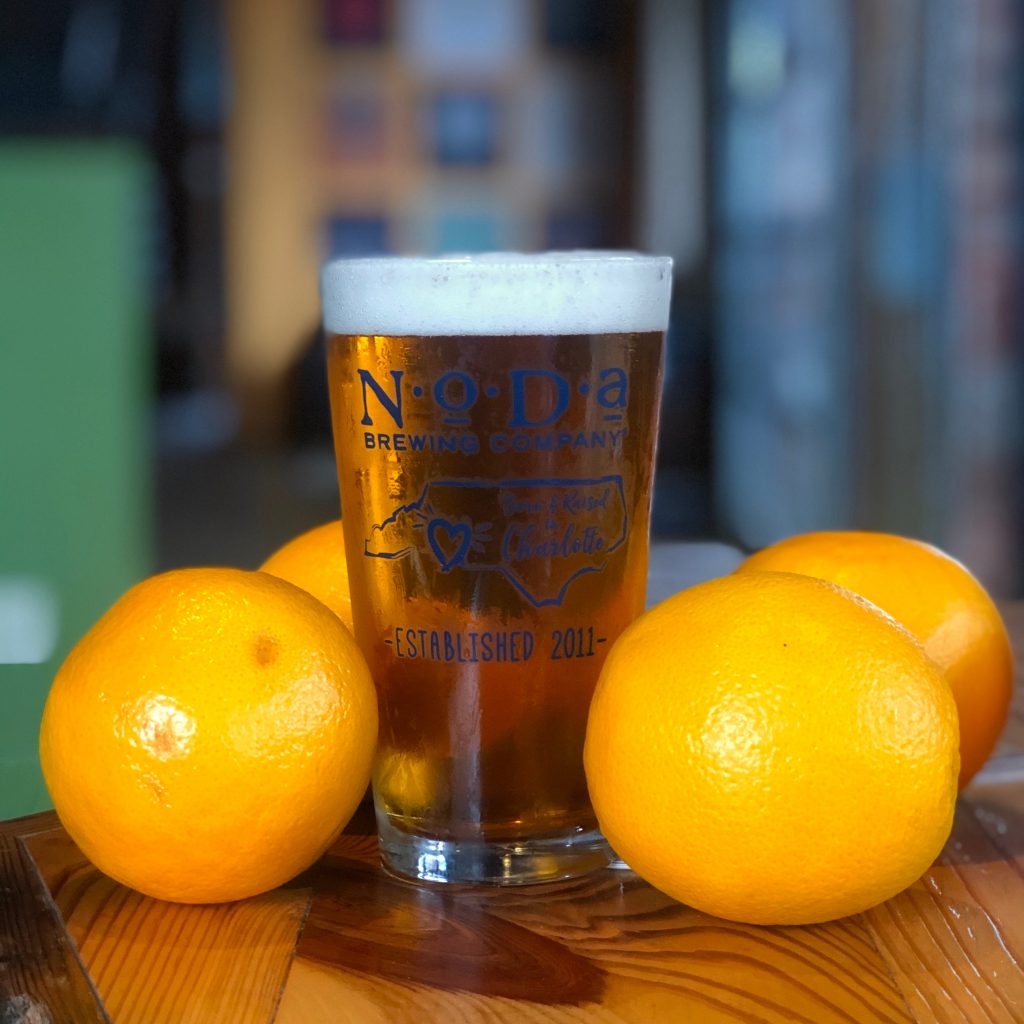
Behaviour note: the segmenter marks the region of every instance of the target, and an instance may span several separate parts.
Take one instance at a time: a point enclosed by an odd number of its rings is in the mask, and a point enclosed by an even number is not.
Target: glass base
[[[520,841],[442,840],[412,835],[396,828],[386,814],[378,813],[377,817],[380,851],[385,869],[402,878],[418,882],[452,884],[521,885],[577,877],[606,867],[614,856],[604,837],[596,830],[555,836],[547,835]]]

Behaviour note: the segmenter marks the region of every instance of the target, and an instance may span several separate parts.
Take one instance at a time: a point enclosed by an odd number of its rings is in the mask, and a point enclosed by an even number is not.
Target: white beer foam
[[[340,259],[326,264],[320,274],[325,327],[329,333],[356,335],[489,335],[586,334],[664,331],[668,323],[672,259],[629,252],[578,251],[535,254],[496,253],[419,258],[391,257]]]

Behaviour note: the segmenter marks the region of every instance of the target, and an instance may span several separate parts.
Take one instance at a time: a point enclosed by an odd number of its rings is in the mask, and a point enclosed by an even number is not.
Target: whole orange
[[[697,909],[730,919],[763,924],[808,924],[857,913],[894,895],[918,878],[938,854],[951,829],[958,767],[956,709],[943,675],[908,632],[867,602],[827,582],[793,574],[749,572],[718,579],[681,592],[638,618],[615,643],[601,674],[590,711],[584,758],[590,793],[601,830],[624,860],[649,883]]]
[[[353,628],[352,609],[343,531],[341,520],[333,520],[302,533],[280,547],[260,566],[260,570],[286,580],[310,593],[334,612],[351,632]]]
[[[43,773],[61,823],[86,855],[106,874],[153,897],[190,903],[236,900],[273,888],[307,867],[328,847],[352,815],[368,783],[377,730],[376,698],[368,669],[351,635],[324,605],[300,589],[265,573],[199,567],[150,577],[127,592],[75,646],[54,679],[41,722],[40,753]]]
[[[932,545],[886,533],[843,531],[807,533],[784,540],[750,556],[738,570],[775,570],[801,573],[832,581],[867,598],[910,630],[944,671],[957,704],[960,724],[961,788],[978,772],[992,751],[1006,722],[1013,690],[1014,661],[1007,632],[999,612],[984,588],[963,565]]]

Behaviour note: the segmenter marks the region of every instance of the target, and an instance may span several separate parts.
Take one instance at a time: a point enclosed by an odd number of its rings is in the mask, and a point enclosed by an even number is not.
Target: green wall
[[[151,506],[150,369],[153,349],[147,323],[148,276],[145,265],[150,171],[144,155],[124,142],[5,142],[0,145],[0,820],[49,807],[37,760],[38,724],[50,682],[67,651],[122,591],[147,573],[151,562]]]

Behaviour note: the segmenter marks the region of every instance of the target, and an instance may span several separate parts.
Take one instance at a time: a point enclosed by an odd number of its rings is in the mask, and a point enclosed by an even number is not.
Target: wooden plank
[[[47,891],[20,840],[11,834],[0,834],[0,1020],[7,1024],[99,1024],[109,1019],[64,929]]]
[[[43,866],[57,906],[116,1024],[224,1024],[269,1024],[273,1020],[309,899],[308,889],[281,889],[241,902],[203,906],[188,906],[153,900],[118,884],[93,867],[61,829],[31,835],[25,842],[34,859]]]
[[[59,822],[54,811],[45,811],[22,817],[0,821],[0,834],[21,837],[40,831],[59,827]]]
[[[651,1016],[620,1016],[613,1008],[587,1003],[577,1006],[536,1004],[502,997],[460,992],[386,979],[325,966],[298,958],[291,973],[275,1024],[438,1024],[581,1024],[623,1024],[627,1021],[643,1019],[655,1024],[660,1020],[680,1021],[687,1018]],[[636,1005],[637,1013],[643,1010],[642,999]],[[729,1024],[738,1024],[734,1016]]]
[[[431,1020],[660,1022],[681,1020],[820,1023],[870,1021],[906,1024],[912,1020],[863,922],[852,920],[811,928],[755,928],[708,918],[655,891],[630,872],[606,871],[587,879],[510,891],[424,889],[385,877],[377,868],[337,854],[351,838],[347,837],[315,872],[311,909],[281,1005],[279,1022],[362,1021],[414,1022]]]
[[[497,912],[548,935],[559,934],[570,949],[595,961],[610,977],[635,982],[627,991],[632,1002],[642,991],[650,999],[657,993],[663,1017],[647,1018],[624,1007],[624,1020],[683,1019],[684,1013],[698,1020],[794,1021],[822,1022],[860,1020],[903,1022],[911,1019],[863,924],[856,919],[803,928],[768,928],[736,924],[701,914],[654,890],[631,872],[603,872],[583,900],[569,888],[563,897],[534,904],[526,892]]]
[[[1024,814],[998,815],[998,824],[982,825],[986,815],[995,813],[973,794],[959,803],[953,834],[938,862],[911,888],[866,915],[874,938],[916,1019],[922,1022],[1004,1024],[1019,1024],[1024,1014]],[[997,830],[1003,829],[999,846],[992,840]]]
[[[1018,683],[1007,727],[995,754],[960,800],[954,831],[939,861],[916,885],[868,915],[874,936],[917,1019],[944,1022],[1024,1021],[1024,755],[1024,688]],[[1001,608],[1015,643],[1018,681],[1024,678],[1024,602]]]
[[[668,1021],[848,1024],[861,1022],[1020,1023],[1024,1018],[1024,693],[1020,686],[1000,751],[960,802],[954,833],[938,863],[909,891],[860,917],[809,928],[756,928],[708,918],[659,894],[629,872],[605,871],[584,880],[513,890],[432,890],[404,884],[380,873],[371,811],[364,808],[324,861],[289,887],[244,903],[214,907],[185,907],[149,900],[101,876],[66,837],[51,812],[0,825],[0,1022],[107,1020],[69,940],[60,936],[59,909],[116,1024],[221,1021],[290,1024],[516,1022],[623,1024]],[[12,949],[20,965],[53,949],[62,950],[69,983],[36,994],[10,983]],[[60,1001],[84,989],[100,1016],[77,1018]],[[16,931],[29,908],[37,930],[50,921],[49,948]],[[1024,636],[1024,604],[1007,609],[1011,632]],[[299,937],[307,906],[310,926]],[[11,1003],[22,994],[34,1002]]]
[[[603,985],[603,973],[584,957],[577,956],[556,940],[490,913],[486,902],[469,891],[448,891],[408,884],[388,877],[381,870],[333,856],[323,860],[314,878],[314,893],[308,919],[296,949],[296,956],[366,974],[448,990],[548,1002],[572,1003],[598,1002]]]

